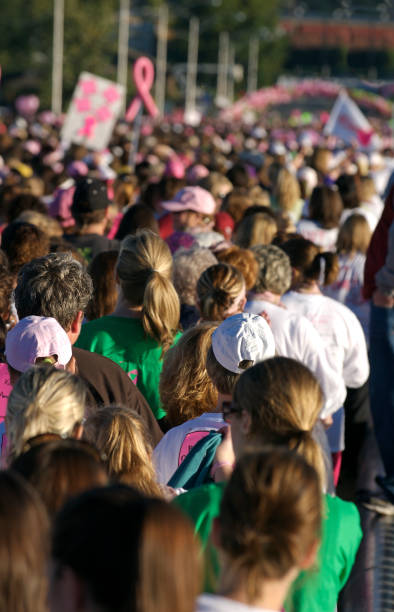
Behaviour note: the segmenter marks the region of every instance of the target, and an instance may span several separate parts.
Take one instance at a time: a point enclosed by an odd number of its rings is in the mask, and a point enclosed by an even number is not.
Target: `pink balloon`
[[[32,95],[20,96],[15,100],[15,106],[17,111],[20,115],[25,116],[34,115],[37,111],[39,107],[40,103],[39,99],[36,95],[30,94]]]
[[[139,57],[136,61],[133,67],[133,78],[138,92],[136,97],[132,101],[126,113],[126,121],[133,121],[138,113],[141,106],[143,103],[150,116],[155,117],[160,113],[150,93],[154,79],[154,66],[150,59],[146,57]]]

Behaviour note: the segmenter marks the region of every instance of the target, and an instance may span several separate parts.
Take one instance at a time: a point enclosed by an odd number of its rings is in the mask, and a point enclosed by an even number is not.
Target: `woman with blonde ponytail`
[[[294,563],[295,567],[308,567],[301,560],[306,551],[313,549],[321,502],[323,503],[323,518],[322,539],[317,562],[311,574],[303,572],[295,581],[285,606],[285,611],[310,612],[333,612],[340,591],[347,581],[362,537],[359,514],[355,505],[325,493],[325,474],[321,449],[315,440],[312,431],[320,413],[323,397],[319,384],[309,369],[297,361],[283,357],[274,357],[255,364],[241,375],[236,384],[231,403],[223,407],[223,418],[229,425],[217,450],[211,472],[215,482],[189,491],[174,500],[192,519],[204,544],[208,543],[213,521],[229,499],[223,482],[231,478],[235,461],[234,480],[239,481],[240,472],[251,495],[255,494],[253,501],[244,499],[241,486],[238,481],[239,498],[233,502],[234,522],[232,526],[228,525],[223,539],[214,537],[221,553],[223,549],[231,558],[224,559],[219,590],[221,594],[246,604],[260,607],[255,596],[264,594],[264,579],[270,578],[268,558],[255,566],[255,554],[262,555],[268,535],[272,538],[270,547],[272,567],[271,577],[280,578],[279,560],[286,558],[289,565],[297,537],[295,532],[285,545],[285,525],[291,530],[302,525],[308,513],[311,530],[309,544],[305,535],[300,538],[306,546],[300,557],[301,565]],[[290,478],[291,467],[287,476],[272,472],[272,478],[266,474],[263,466],[247,466],[244,456],[249,452],[258,452],[262,449],[285,449],[302,457],[318,474],[321,501],[306,502],[308,495],[297,480],[300,476]],[[283,508],[278,507],[271,515],[266,527],[266,534],[254,552],[249,550],[268,499],[262,495],[261,503],[256,499],[263,488],[269,496],[274,490],[283,495]],[[229,563],[235,568],[242,569],[242,563],[231,564],[240,551],[249,561],[243,565],[245,572],[233,576],[227,587],[234,588],[239,580],[240,591],[226,591],[226,571]],[[292,500],[304,508],[305,517],[295,510],[284,517],[293,502],[284,500],[294,484],[299,492]],[[260,573],[260,583],[255,579],[248,584],[254,589],[254,593],[248,588],[247,569],[253,568]],[[247,513],[255,514],[244,534],[242,525],[248,522]],[[282,601],[277,601],[277,607],[265,606],[273,610],[283,610]],[[208,612],[208,608],[199,607],[198,612]],[[227,608],[215,607],[221,611]]]
[[[157,419],[165,417],[165,411],[161,408],[158,389],[163,355],[180,336],[178,331],[180,312],[179,299],[171,280],[172,270],[172,258],[169,248],[161,238],[149,230],[144,230],[134,235],[126,237],[122,242],[116,266],[116,277],[119,288],[119,295],[116,308],[112,314],[90,322],[83,326],[82,331],[77,343],[79,347],[104,355],[119,364],[129,375],[146,398]]]

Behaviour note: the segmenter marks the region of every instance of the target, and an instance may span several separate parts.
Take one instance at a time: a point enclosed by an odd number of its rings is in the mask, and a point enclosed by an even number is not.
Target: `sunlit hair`
[[[11,459],[21,453],[27,440],[41,434],[52,433],[65,437],[72,437],[75,429],[83,420],[85,407],[86,388],[82,380],[76,376],[66,371],[53,368],[44,365],[31,368],[18,379],[9,396],[5,421],[8,440],[8,453]]]
[[[198,246],[193,246],[189,249],[180,248],[174,255],[173,262],[173,282],[182,304],[195,305],[197,300],[197,295],[196,290],[197,282],[203,272],[209,267],[217,263],[216,257],[209,249]]]
[[[240,271],[244,278],[245,282],[246,290],[250,290],[255,284],[258,272],[258,265],[252,252],[248,249],[244,249],[234,245],[234,246],[228,248],[217,252],[217,257],[219,261],[232,265]]]
[[[292,267],[297,273],[297,281],[302,281],[306,283],[317,282],[323,286],[330,285],[336,280],[339,270],[339,263],[337,255],[331,252],[320,252],[320,248],[312,242],[306,239],[301,238],[293,238],[281,245],[281,247],[289,257]]]
[[[376,194],[376,189],[374,181],[372,177],[368,176],[362,176],[360,182],[359,186],[360,198],[361,202],[367,202],[371,200]]]
[[[277,222],[271,214],[263,212],[259,212],[255,214],[245,216],[240,223],[237,228],[235,237],[235,241],[237,245],[243,248],[248,248],[257,245],[269,245],[277,232]]]
[[[85,313],[88,321],[100,318],[113,312],[115,308],[118,296],[115,275],[115,267],[118,255],[118,251],[105,251],[97,254],[89,266],[89,273],[93,282],[93,294]]]
[[[9,259],[11,272],[16,275],[24,265],[29,263],[34,259],[44,256],[49,252],[49,237],[40,229],[32,224],[20,221],[14,221],[6,227],[2,233],[1,242],[1,247],[5,252]]]
[[[213,351],[212,346],[210,346],[207,355],[206,366],[207,372],[217,390],[224,395],[232,395],[236,382],[241,375],[228,370],[217,361]]]
[[[204,323],[187,330],[180,339],[166,354],[163,361],[163,366],[160,378],[160,396],[163,406],[167,413],[166,417],[171,427],[177,426],[186,421],[207,412],[213,411],[217,402],[217,391],[206,371],[206,359],[208,350],[211,344],[211,336],[217,326],[210,323]]]
[[[148,230],[143,230],[135,235],[126,237],[122,242],[116,269],[123,295],[126,300],[131,307],[142,307],[142,314],[141,321],[145,333],[156,340],[162,347],[164,353],[172,343],[179,324],[180,311],[179,298],[171,281],[172,267],[172,257],[169,247],[159,236]]]
[[[144,498],[135,490],[120,484],[88,492],[70,501],[56,517],[52,540],[52,561],[54,568],[51,592],[56,592],[57,583],[61,578],[63,568],[71,568],[86,590],[94,609],[115,612],[138,610],[138,612],[194,612],[196,598],[201,588],[201,572],[199,546],[192,527],[186,516],[172,504],[156,499]],[[103,563],[102,559],[108,559],[110,563]]]
[[[309,204],[309,218],[321,224],[323,229],[330,229],[338,227],[343,210],[343,205],[338,190],[332,188],[327,186],[316,186],[312,192]]]
[[[156,476],[151,457],[153,450],[148,439],[144,424],[139,414],[130,409],[116,406],[98,408],[86,421],[84,429],[84,437],[97,448],[106,464],[110,478],[133,486],[145,494],[156,496],[162,496],[162,492],[156,480]]]
[[[265,580],[281,580],[291,570],[299,567],[320,539],[322,516],[322,497],[319,479],[315,469],[296,453],[283,449],[261,450],[246,454],[237,461],[236,467],[226,488],[221,502],[219,519],[220,529],[220,547],[224,554],[226,571],[222,575],[222,586],[225,590],[232,582],[242,581],[245,585],[247,597],[252,601],[261,591]]]
[[[297,203],[300,198],[300,187],[297,179],[287,168],[283,167],[279,172],[276,183],[274,186],[274,194],[280,209],[287,212],[291,211]]]
[[[240,222],[247,208],[251,207],[254,203],[253,199],[249,196],[247,188],[235,188],[224,198],[223,203],[223,210],[227,212],[232,217],[236,225]]]
[[[337,242],[337,250],[339,254],[347,254],[359,252],[365,254],[366,254],[372,235],[370,227],[365,217],[360,214],[352,214],[346,219],[339,232]]]
[[[235,267],[225,263],[220,263],[208,268],[200,277],[197,284],[197,294],[201,315],[204,320],[213,321],[221,321],[225,319],[228,311],[234,304],[245,286],[245,281],[240,271]]]
[[[36,491],[17,474],[5,471],[0,471],[0,527],[2,535],[0,546],[0,610],[14,612],[47,612],[47,584],[46,573],[49,542],[49,523],[45,509]]]
[[[231,181],[224,175],[218,172],[211,172],[210,174],[198,181],[198,185],[210,192],[214,199],[218,198],[223,199],[222,192],[230,192],[233,188]]]
[[[254,443],[286,446],[291,450],[295,450],[305,458],[317,471],[321,479],[322,489],[325,484],[325,471],[321,449],[312,437],[312,430],[319,416],[323,401],[323,396],[319,383],[309,369],[299,362],[285,357],[275,357],[263,361],[246,370],[240,377],[235,387],[233,399],[235,408],[239,411],[245,410],[251,416],[250,441]]]
[[[332,153],[329,149],[316,147],[314,151],[311,162],[311,166],[319,173],[324,176],[328,174],[330,169],[330,164],[332,157]]]
[[[63,232],[62,228],[60,224],[57,220],[53,218],[48,215],[45,215],[37,211],[29,210],[25,210],[20,215],[17,220],[23,222],[31,224],[37,227],[49,237],[59,237],[63,236]]]

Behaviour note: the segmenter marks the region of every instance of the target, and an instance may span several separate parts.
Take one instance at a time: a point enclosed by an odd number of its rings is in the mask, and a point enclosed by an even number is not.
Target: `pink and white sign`
[[[339,95],[334,105],[329,118],[325,126],[324,131],[325,135],[334,135],[350,145],[358,145],[358,147],[365,149],[375,149],[379,144],[379,139],[369,122],[357,105],[344,91]]]
[[[123,86],[116,83],[87,72],[81,72],[61,133],[62,141],[66,143],[82,144],[90,149],[98,151],[106,148],[111,137],[115,123],[123,108],[125,96],[125,90]]]

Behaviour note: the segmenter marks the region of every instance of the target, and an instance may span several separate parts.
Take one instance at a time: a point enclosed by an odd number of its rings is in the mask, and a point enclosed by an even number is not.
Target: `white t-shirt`
[[[350,209],[345,209],[341,216],[340,223],[341,227],[347,219],[353,215],[356,214],[362,215],[368,223],[369,227],[372,233],[374,231],[376,226],[379,219],[371,212],[364,206],[361,206],[356,208]]]
[[[346,396],[346,391],[342,376],[338,376],[338,370],[329,364],[324,343],[315,327],[304,317],[288,308],[284,308],[263,300],[252,300],[245,305],[245,312],[260,314],[263,310],[267,313],[270,319],[277,355],[295,359],[309,368],[320,382],[325,398],[325,402],[320,416],[325,419],[341,408]]]
[[[301,234],[306,239],[323,248],[324,251],[335,251],[339,228],[326,229],[322,228],[317,222],[309,219],[301,219],[297,225],[297,233]]]
[[[228,598],[217,595],[204,593],[198,597],[196,604],[196,612],[275,612],[275,611],[264,608],[251,606]]]
[[[205,413],[199,416],[169,430],[154,449],[153,458],[156,470],[157,479],[160,484],[167,484],[170,479],[192,447],[202,438],[209,434],[210,430],[217,430],[225,426],[221,413]]]
[[[347,306],[356,315],[360,322],[368,342],[369,333],[370,302],[362,297],[362,290],[364,279],[364,269],[366,257],[361,253],[356,253],[354,257],[350,257],[350,255],[339,255],[339,272],[336,281],[330,285],[321,289],[326,296],[336,300]]]
[[[364,333],[358,320],[351,310],[339,302],[320,294],[301,293],[290,291],[281,298],[289,309],[308,318],[322,338],[326,348],[327,357],[334,370],[341,373],[347,387],[358,388],[367,381],[369,374],[369,364]]]

